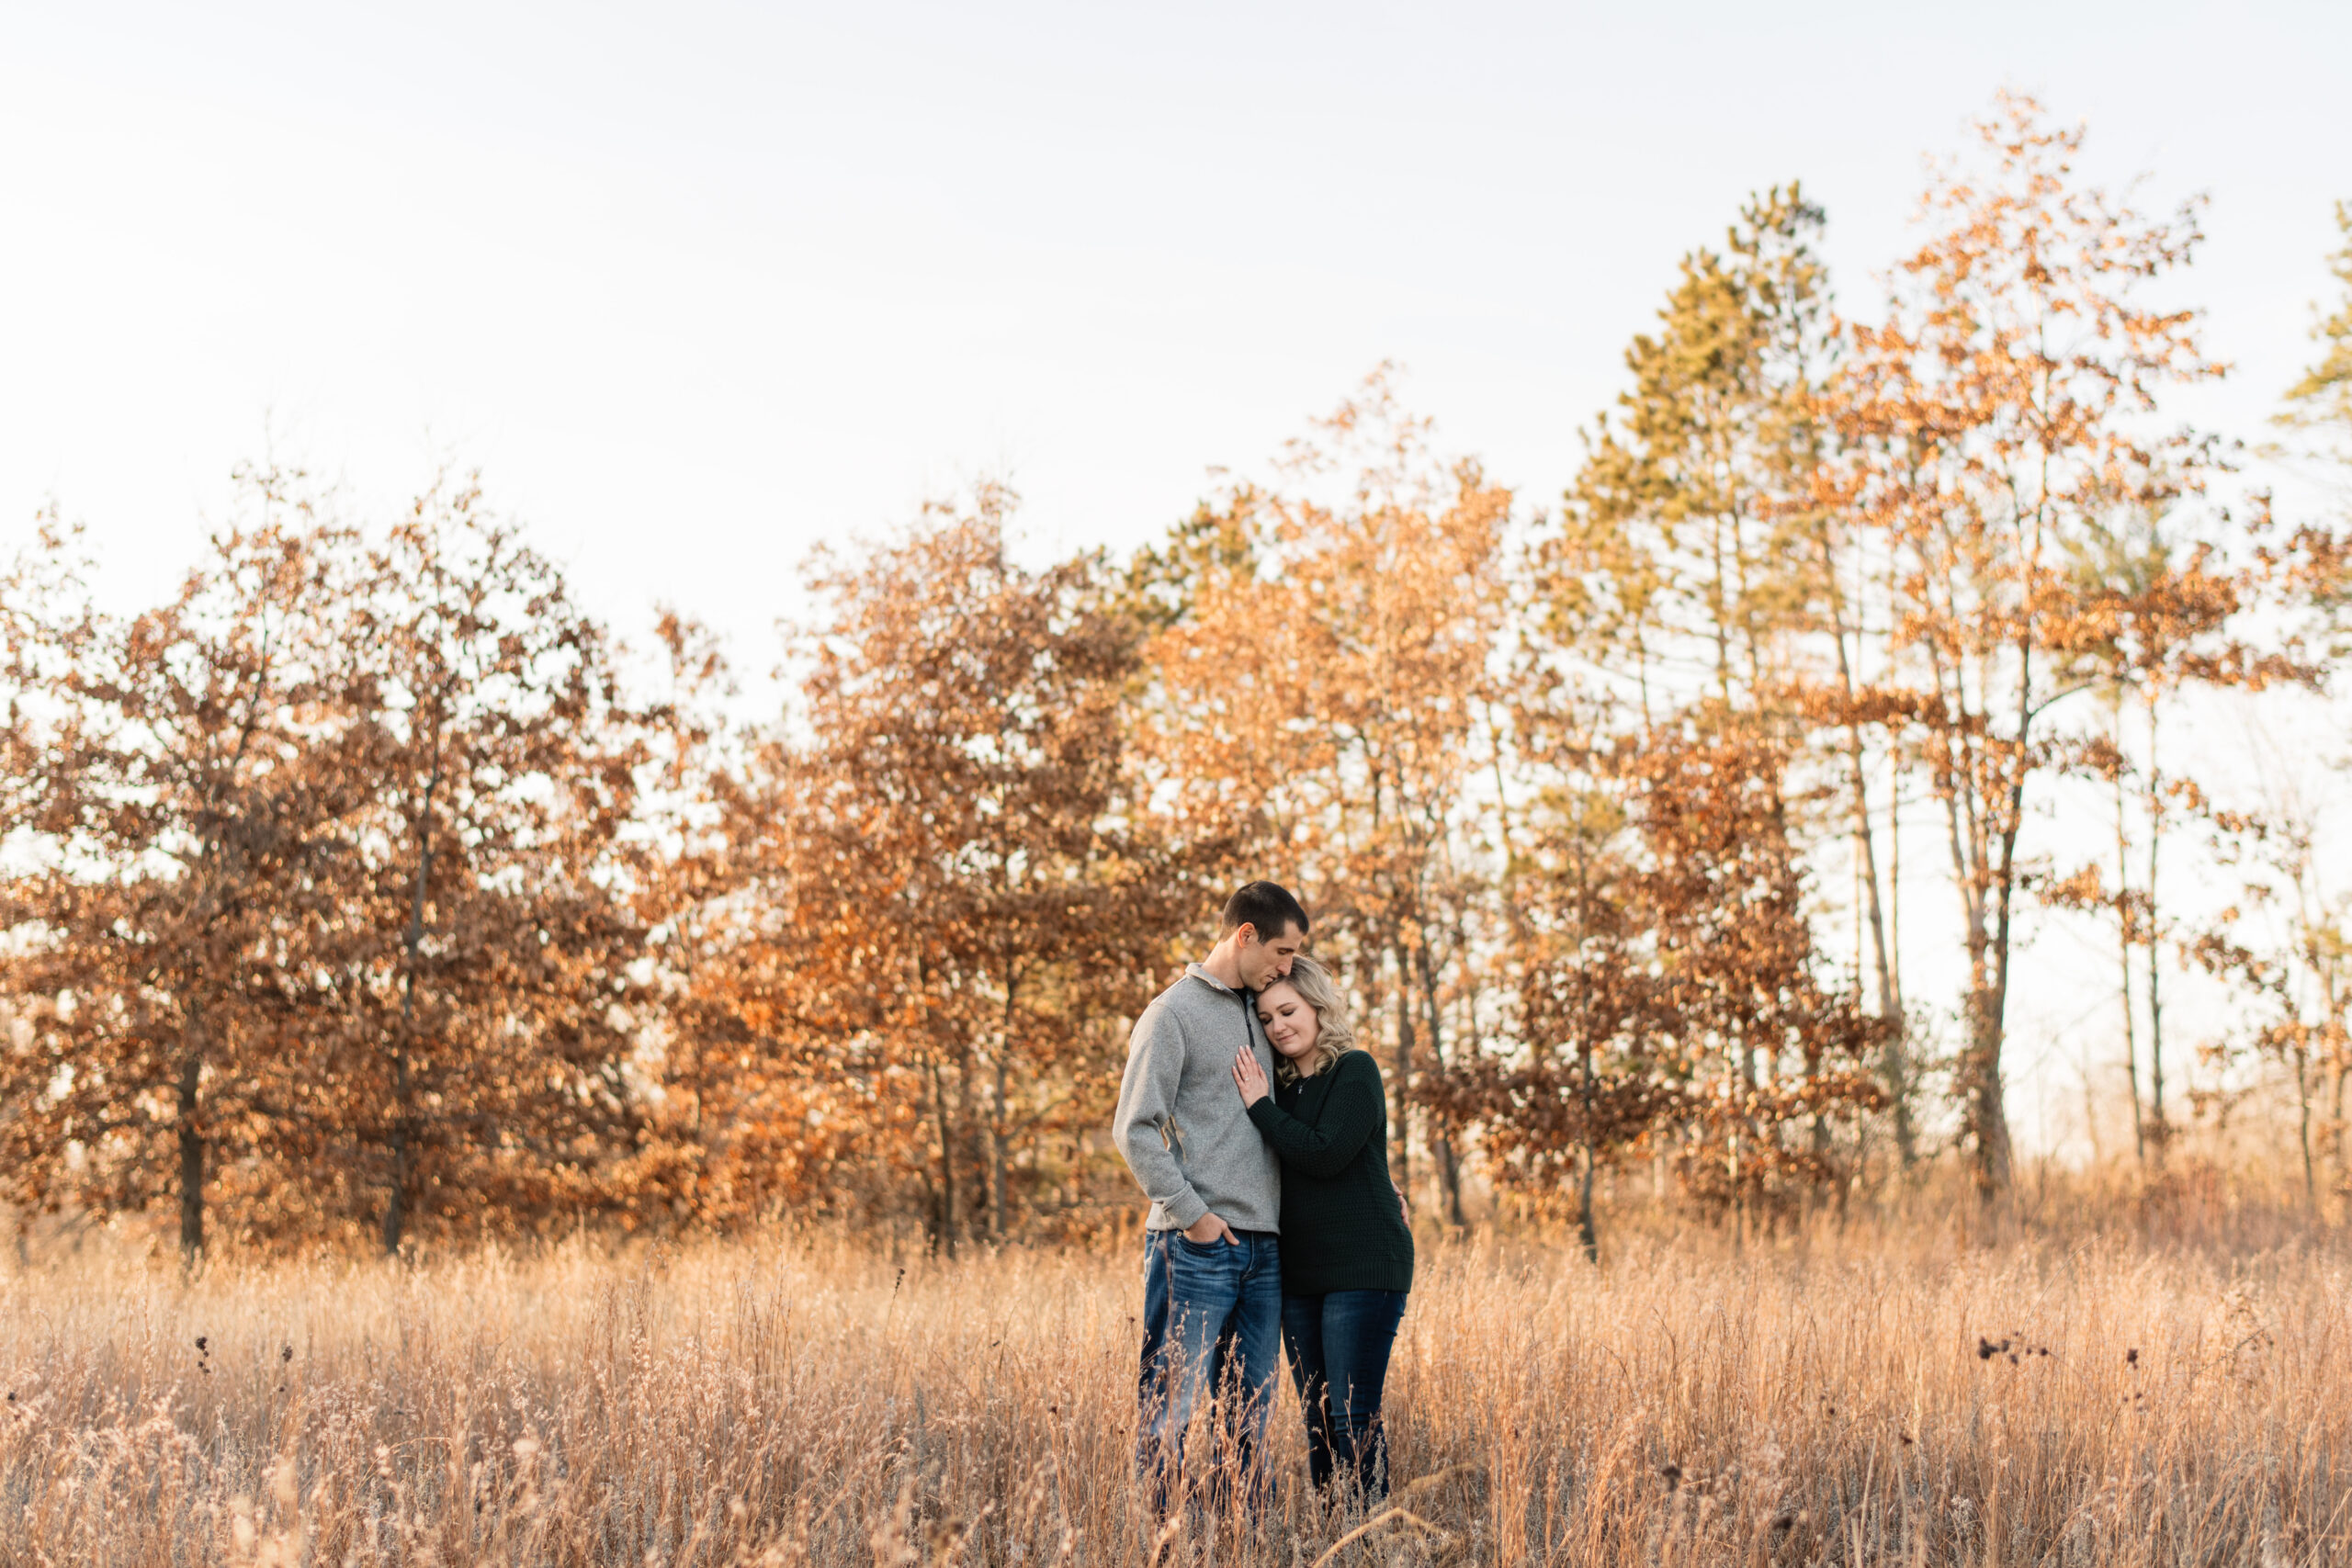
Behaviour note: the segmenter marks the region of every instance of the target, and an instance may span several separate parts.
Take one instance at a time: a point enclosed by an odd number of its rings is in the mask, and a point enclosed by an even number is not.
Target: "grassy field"
[[[1363,1519],[1318,1517],[1306,1493],[1295,1404],[1273,1415],[1283,1500],[1253,1530],[1215,1518],[1148,1518],[1129,1481],[1139,1268],[1132,1250],[1011,1252],[950,1263],[814,1239],[609,1254],[584,1246],[524,1259],[488,1255],[405,1268],[345,1262],[213,1267],[199,1275],[102,1250],[17,1266],[0,1281],[0,1557],[12,1563],[1312,1563],[1321,1562],[2276,1564],[2352,1561],[2352,1257],[2324,1233],[2241,1234],[2184,1245],[1971,1238],[1928,1224],[1731,1250],[1719,1239],[1626,1243],[1600,1268],[1533,1240],[1428,1246],[1391,1380],[1390,1416],[1401,1506],[1333,1550]]]

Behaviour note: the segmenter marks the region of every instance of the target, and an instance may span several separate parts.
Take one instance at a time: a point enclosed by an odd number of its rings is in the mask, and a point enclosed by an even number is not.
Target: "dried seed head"
[[[253,1506],[249,1497],[240,1495],[231,1498],[232,1522],[232,1534],[236,1551],[241,1554],[249,1554],[253,1551],[257,1537],[253,1516]]]

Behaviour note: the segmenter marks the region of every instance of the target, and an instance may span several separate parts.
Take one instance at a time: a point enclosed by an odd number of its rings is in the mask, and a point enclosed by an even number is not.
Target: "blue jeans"
[[[1349,1290],[1317,1296],[1285,1295],[1282,1301],[1283,1336],[1306,1423],[1310,1475],[1317,1489],[1328,1488],[1336,1476],[1351,1483],[1368,1505],[1385,1496],[1387,1489],[1385,1430],[1381,1416],[1384,1385],[1392,1346],[1408,1298],[1403,1292]]]
[[[1148,1232],[1146,1240],[1144,1331],[1139,1382],[1138,1464],[1162,1509],[1180,1494],[1186,1430],[1204,1396],[1213,1401],[1206,1459],[1210,1505],[1221,1507],[1236,1492],[1253,1506],[1263,1499],[1264,1485],[1259,1456],[1276,1371],[1282,1306],[1277,1236],[1263,1232],[1235,1232],[1235,1242],[1195,1243],[1173,1230]]]

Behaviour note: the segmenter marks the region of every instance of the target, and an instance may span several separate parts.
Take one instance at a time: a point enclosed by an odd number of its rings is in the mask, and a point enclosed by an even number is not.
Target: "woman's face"
[[[1286,980],[1277,982],[1261,993],[1258,1001],[1259,1017],[1274,1049],[1285,1058],[1302,1063],[1312,1054],[1320,1032],[1318,1015]]]

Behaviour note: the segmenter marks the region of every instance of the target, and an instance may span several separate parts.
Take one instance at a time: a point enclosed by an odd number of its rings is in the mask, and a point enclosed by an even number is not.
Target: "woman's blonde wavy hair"
[[[1348,1016],[1345,1001],[1330,973],[1312,957],[1303,953],[1295,957],[1287,982],[1317,1015],[1318,1032],[1312,1057],[1317,1074],[1329,1070],[1341,1055],[1356,1046]],[[1275,1072],[1279,1081],[1289,1083],[1301,1076],[1291,1059],[1276,1052]]]

